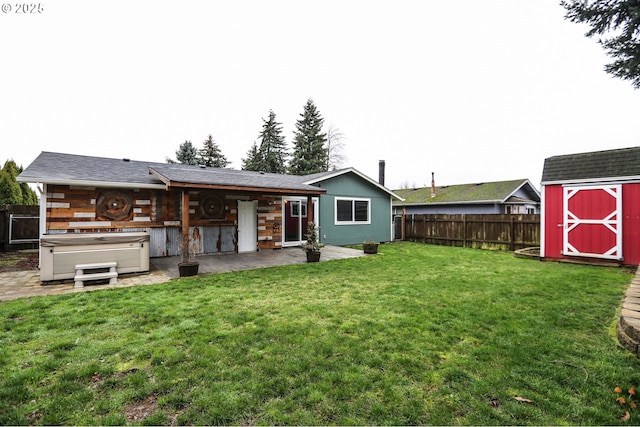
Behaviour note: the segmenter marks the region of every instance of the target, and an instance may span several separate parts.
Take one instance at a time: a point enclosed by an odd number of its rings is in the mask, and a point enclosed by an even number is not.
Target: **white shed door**
[[[608,185],[604,186],[564,187],[564,255],[581,256],[622,260],[622,190],[621,185]]]
[[[257,202],[253,201],[238,201],[238,252],[255,252],[257,249]]]

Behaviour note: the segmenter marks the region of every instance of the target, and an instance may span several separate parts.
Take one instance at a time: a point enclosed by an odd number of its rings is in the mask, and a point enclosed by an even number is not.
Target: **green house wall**
[[[387,242],[391,240],[391,198],[390,194],[353,173],[348,173],[313,184],[327,190],[327,194],[321,195],[319,204],[320,228],[319,233],[321,241],[326,244],[339,245],[361,244],[364,240],[373,240],[379,242]],[[335,197],[349,197],[370,199],[370,224],[359,224],[335,225]]]

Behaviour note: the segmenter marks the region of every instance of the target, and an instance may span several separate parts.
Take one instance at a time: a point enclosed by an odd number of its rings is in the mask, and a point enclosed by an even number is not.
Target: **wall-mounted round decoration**
[[[110,191],[101,192],[96,200],[96,213],[98,219],[119,220],[125,220],[130,219],[132,211],[132,197],[130,193],[114,190]]]
[[[225,219],[224,210],[224,201],[219,195],[210,193],[202,195],[200,202],[200,213],[203,218],[212,219]]]

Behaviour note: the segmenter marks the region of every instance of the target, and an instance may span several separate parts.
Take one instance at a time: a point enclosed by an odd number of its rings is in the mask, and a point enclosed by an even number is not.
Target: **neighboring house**
[[[589,258],[611,260],[628,265],[638,265],[640,260],[640,147],[556,156],[545,159],[542,181],[541,257],[551,259],[580,259]]]
[[[19,182],[42,184],[40,202],[40,233],[42,237],[74,233],[100,233],[101,239],[132,232],[149,233],[149,257],[178,255],[181,245],[183,228],[187,226],[194,253],[244,252],[294,246],[304,240],[307,221],[314,220],[321,228],[320,236],[323,243],[340,244],[361,243],[363,238],[390,240],[392,193],[353,169],[306,176],[296,176],[175,164],[157,163],[46,152],[42,152],[17,178]],[[386,194],[386,216],[380,201]]]
[[[540,207],[540,194],[527,178],[518,180],[465,184],[436,187],[433,179],[431,187],[395,190],[393,191],[405,201],[393,201],[394,215],[430,214],[538,214]]]

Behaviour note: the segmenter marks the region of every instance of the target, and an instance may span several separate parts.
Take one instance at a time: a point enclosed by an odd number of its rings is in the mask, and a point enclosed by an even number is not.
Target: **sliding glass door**
[[[308,203],[307,198],[299,197],[285,197],[283,200],[284,235],[283,246],[294,246],[299,244],[305,239],[306,229],[309,217],[308,212]],[[314,222],[318,225],[318,207],[317,198],[313,198],[312,205]]]

